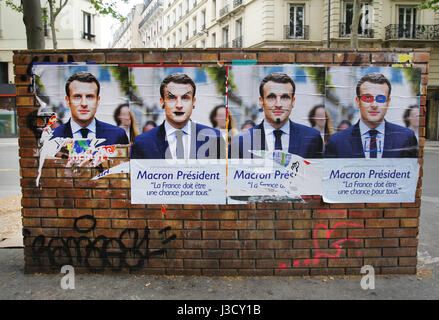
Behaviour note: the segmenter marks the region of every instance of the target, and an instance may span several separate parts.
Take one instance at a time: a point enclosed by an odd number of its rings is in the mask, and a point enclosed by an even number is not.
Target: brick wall
[[[83,50],[53,51],[17,51],[14,56],[17,112],[18,116],[24,237],[25,249],[25,272],[58,272],[63,264],[75,265],[75,272],[106,272],[201,275],[331,275],[358,274],[363,265],[373,265],[376,273],[397,274],[415,274],[416,270],[422,172],[429,53],[428,49],[373,50],[275,49],[241,50],[234,49],[178,50],[118,50],[103,49],[90,51]],[[35,117],[36,110],[34,94],[29,90],[31,83],[31,63],[36,62],[86,62],[132,64],[214,64],[218,62],[228,64],[237,59],[256,59],[261,64],[295,63],[300,64],[375,66],[390,66],[401,63],[399,54],[411,55],[413,66],[422,68],[422,90],[420,120],[420,175],[415,203],[345,204],[325,204],[319,196],[306,197],[304,204],[282,203],[262,203],[242,205],[167,205],[164,211],[160,205],[130,205],[130,177],[126,174],[113,175],[94,181],[89,180],[100,172],[95,168],[65,168],[67,160],[61,159],[45,160],[40,187],[35,185],[39,160],[39,153],[35,128],[29,123],[44,126],[44,119]],[[128,148],[119,148],[119,156],[106,162],[104,168],[128,161]]]

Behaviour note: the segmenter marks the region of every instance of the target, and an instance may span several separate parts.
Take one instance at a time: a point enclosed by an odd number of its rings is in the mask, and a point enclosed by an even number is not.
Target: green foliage
[[[429,0],[421,3],[418,7],[420,9],[431,9],[435,11],[438,11],[439,9],[439,0]]]
[[[99,14],[106,15],[110,15],[121,22],[123,22],[126,18],[117,12],[117,1],[92,0],[89,1],[91,5]],[[4,2],[7,6],[18,12],[23,13],[23,9],[21,3],[18,5],[12,0],[0,0],[0,2]],[[52,5],[54,15],[56,15],[62,10],[64,6],[69,0],[65,0],[64,5],[61,0],[59,4],[60,5],[56,5],[56,0],[51,0],[53,1],[48,1],[49,5]],[[45,21],[49,21],[49,17],[48,12],[46,8],[42,7],[43,19]],[[119,0],[119,2],[129,3],[130,0]]]
[[[225,94],[226,90],[226,68],[222,67],[207,67],[206,70],[209,76],[217,85],[217,90],[219,94]],[[229,73],[228,84],[229,88],[233,90],[237,90],[236,84],[234,82],[233,78],[233,74]]]

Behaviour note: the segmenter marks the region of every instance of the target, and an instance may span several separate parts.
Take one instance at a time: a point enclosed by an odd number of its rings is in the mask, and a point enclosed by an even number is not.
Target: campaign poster
[[[61,64],[35,64],[33,68],[34,80],[34,87],[38,108],[38,116],[43,116],[45,123],[43,130],[38,129],[35,123],[35,131],[39,139],[40,150],[39,173],[37,180],[38,185],[45,159],[57,156],[68,159],[66,166],[88,166],[97,167],[109,158],[116,155],[116,146],[129,144],[129,131],[121,120],[121,111],[124,106],[129,106],[129,93],[131,89],[129,85],[129,68],[115,65]]]
[[[228,203],[234,203],[268,201],[279,201],[302,202],[301,195],[318,195],[322,193],[321,182],[323,172],[321,167],[317,165],[323,158],[324,132],[319,130],[313,116],[315,110],[324,110],[325,92],[325,67],[317,66],[285,65],[273,66],[230,66],[229,71],[228,108],[234,124],[229,151],[227,186]]]
[[[134,89],[131,94],[130,111],[134,116],[138,127],[130,151],[131,203],[136,204],[146,203],[159,204],[167,203],[184,204],[225,204],[227,127],[226,118],[227,111],[226,98],[226,69],[221,67],[173,66],[147,67],[131,67],[131,79]]]
[[[333,125],[329,132],[324,148],[324,157],[323,198],[325,202],[339,203],[366,202],[370,203],[383,202],[414,202],[419,169],[418,161],[419,119],[421,71],[417,68],[387,67],[347,67],[328,67],[326,75],[326,92],[325,109]]]

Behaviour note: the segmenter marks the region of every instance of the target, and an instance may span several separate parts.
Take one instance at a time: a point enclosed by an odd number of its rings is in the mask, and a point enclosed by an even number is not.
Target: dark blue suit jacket
[[[192,122],[191,132],[196,134],[192,134],[191,136],[190,159],[220,159],[225,157],[225,142],[221,135],[220,131],[207,126]],[[159,126],[154,128],[136,137],[131,148],[130,158],[135,159],[172,159],[168,142],[166,138],[165,124],[164,122]]]
[[[119,145],[129,144],[129,140],[125,132],[122,128],[103,122],[96,120],[96,138],[103,138],[107,140],[95,146],[97,147],[99,146],[114,145],[121,144]],[[70,118],[69,121],[55,129],[51,139],[58,137],[65,138],[73,138],[70,123]]]
[[[290,121],[290,136],[288,152],[292,154],[298,155],[304,158],[322,158],[323,141],[318,130]],[[231,158],[253,158],[253,154],[247,150],[266,150],[266,141],[263,123],[262,121],[260,124],[233,137],[229,154]]]
[[[407,128],[385,121],[385,129],[384,146],[382,158],[416,158],[418,155],[418,147],[417,140],[413,131]],[[365,158],[365,154],[364,154],[359,126],[359,121],[356,124],[342,131],[335,133],[330,137],[325,149],[325,158]]]

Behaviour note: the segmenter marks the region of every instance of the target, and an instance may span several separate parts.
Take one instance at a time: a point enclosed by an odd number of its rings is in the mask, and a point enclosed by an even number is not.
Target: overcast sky
[[[112,40],[114,32],[120,24],[119,20],[114,19],[110,16],[104,16],[102,19],[101,29],[102,37],[101,47],[105,48],[109,46],[109,44]],[[143,0],[130,0],[128,4],[126,4],[121,1],[118,3],[117,8],[118,12],[125,16],[127,16],[133,6],[139,3],[143,3]]]

